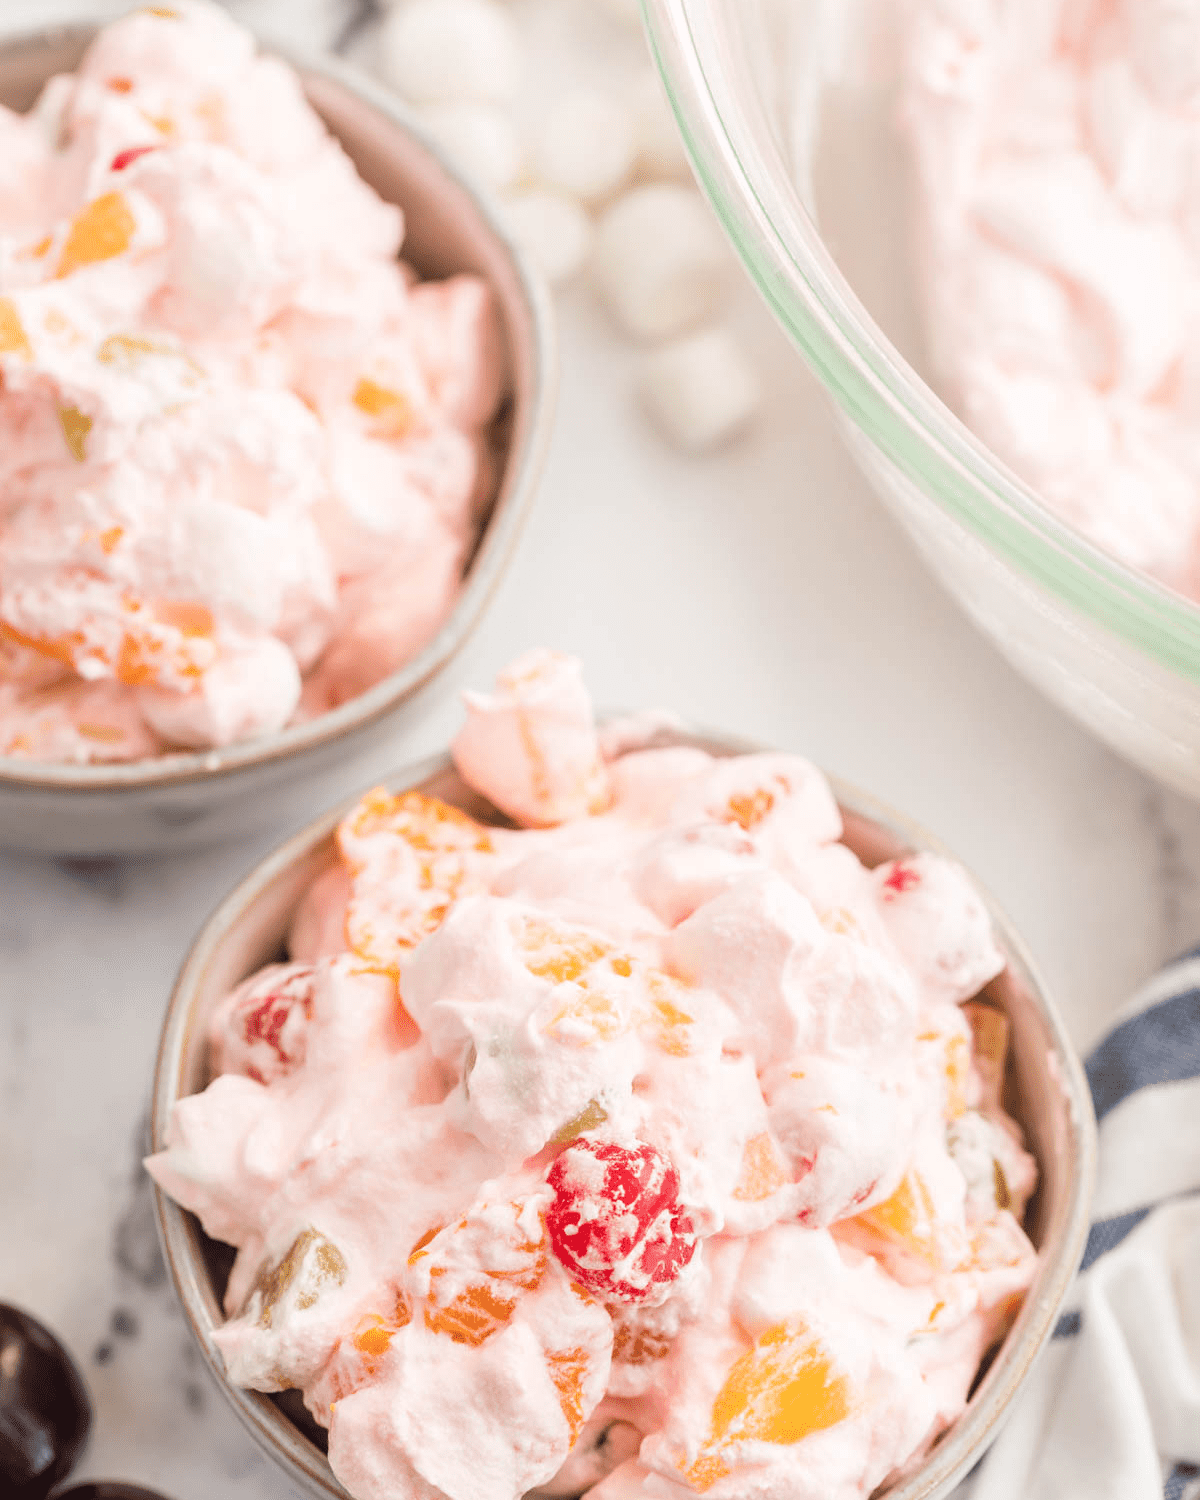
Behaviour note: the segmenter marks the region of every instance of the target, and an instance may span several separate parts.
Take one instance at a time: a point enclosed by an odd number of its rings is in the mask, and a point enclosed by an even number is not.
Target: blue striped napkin
[[[1090,1057],[1086,1068],[1099,1124],[1099,1166],[1093,1220],[1081,1268],[1052,1338],[996,1443],[970,1483],[969,1500],[1194,1500],[1200,1496],[1200,952],[1199,948],[1165,969],[1137,995]]]

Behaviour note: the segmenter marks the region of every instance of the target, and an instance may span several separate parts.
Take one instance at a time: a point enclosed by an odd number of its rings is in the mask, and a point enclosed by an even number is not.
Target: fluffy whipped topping
[[[212,4],[183,0],[138,11],[100,31],[74,75],[52,78],[27,116],[0,109],[0,754],[64,760],[132,760],[174,747],[207,748],[275,730],[353,697],[404,664],[431,638],[452,607],[491,477],[485,433],[501,396],[499,330],[487,286],[471,275],[421,285],[398,259],[404,216],[370,189],[304,98],[297,77]]]
[[[217,1339],[231,1382],[267,1391],[296,1387],[328,1434],[333,1471],[358,1500],[512,1500],[526,1492],[743,1500],[859,1500],[918,1461],[962,1410],[982,1356],[1006,1329],[1037,1266],[1020,1221],[1037,1172],[1001,1102],[1008,1040],[1006,1017],[979,993],[1004,965],[981,900],[958,865],[926,853],[868,868],[841,842],[840,812],[821,773],[793,754],[715,757],[695,748],[636,748],[628,731],[598,738],[576,661],[538,651],[503,673],[492,696],[470,695],[454,758],[467,781],[525,827],[492,826],[418,791],[369,793],[339,827],[336,862],[311,886],[292,922],[289,959],[249,977],[213,1011],[208,1089],[179,1102],[151,1174],[216,1237],[238,1247]]]
[[[1124,562],[1200,599],[1200,48],[1199,0],[904,0],[903,117],[915,164],[915,205],[931,355],[948,397],[965,421],[1066,520]]]

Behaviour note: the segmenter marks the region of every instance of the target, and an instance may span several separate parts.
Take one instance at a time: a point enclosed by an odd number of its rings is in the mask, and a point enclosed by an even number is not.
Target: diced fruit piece
[[[28,359],[32,357],[32,349],[14,303],[8,298],[0,298],[0,355],[11,353],[18,354]]]
[[[213,1063],[219,1073],[237,1072],[266,1085],[290,1073],[305,1060],[307,1023],[311,1019],[316,972],[306,964],[272,965],[237,988],[223,1003],[213,1019]]]
[[[93,426],[93,419],[74,407],[63,407],[58,409],[60,422],[67,447],[77,462],[85,462],[87,455],[87,438]]]
[[[910,1170],[889,1198],[856,1217],[852,1222],[866,1227],[890,1244],[902,1249],[935,1269],[940,1263],[935,1207],[928,1187],[918,1173]]]
[[[358,382],[353,393],[353,404],[372,420],[372,432],[374,436],[387,439],[398,439],[404,437],[411,429],[413,419],[411,405],[404,395],[363,376]]]
[[[128,148],[116,154],[110,164],[110,171],[115,172],[123,171],[141,157],[158,149],[156,145],[143,145],[135,147]]]
[[[292,1290],[296,1290],[295,1306],[301,1312],[315,1305],[325,1287],[343,1285],[348,1272],[346,1261],[338,1247],[324,1235],[310,1227],[299,1233],[282,1258],[274,1265],[266,1264],[259,1273],[243,1311],[253,1315],[259,1327],[270,1330],[278,1309]]]
[[[113,258],[125,252],[132,241],[136,228],[136,221],[122,194],[114,191],[93,200],[73,219],[62,253],[57,272],[59,278],[65,277],[85,266]]]
[[[678,1173],[667,1157],[646,1142],[631,1148],[614,1142],[581,1139],[568,1146],[551,1167],[548,1179],[555,1196],[545,1218],[552,1250],[570,1275],[585,1288],[606,1298],[632,1302],[642,1301],[674,1281],[693,1257],[698,1240],[692,1220],[680,1202]]]
[[[732,1196],[740,1201],[757,1202],[768,1197],[791,1180],[769,1133],[763,1132],[746,1141],[740,1175]]]
[[[42,1500],[72,1470],[83,1448],[90,1427],[91,1407],[86,1388],[70,1355],[49,1330],[31,1316],[11,1306],[0,1304],[0,1491],[7,1500]]]
[[[570,1428],[572,1444],[577,1440],[584,1424],[585,1416],[583,1408],[583,1386],[589,1370],[589,1354],[582,1346],[571,1349],[547,1352],[546,1358],[551,1377],[558,1392],[561,1408]]]
[[[834,1426],[851,1414],[849,1381],[834,1373],[828,1354],[802,1320],[796,1320],[768,1329],[751,1348],[735,1362],[713,1404],[710,1437],[684,1475],[693,1488],[703,1491],[731,1471],[722,1453],[733,1443],[752,1440],[782,1445],[794,1444],[814,1432]]]
[[[523,1202],[476,1208],[455,1223],[437,1231],[415,1247],[408,1260],[426,1300],[425,1323],[434,1332],[446,1334],[456,1342],[477,1347],[489,1339],[509,1322],[523,1293],[536,1289],[543,1279],[547,1265],[545,1238],[540,1219],[530,1222],[530,1213]]]

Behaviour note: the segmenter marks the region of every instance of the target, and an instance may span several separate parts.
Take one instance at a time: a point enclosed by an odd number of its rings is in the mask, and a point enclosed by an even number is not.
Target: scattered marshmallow
[[[576,199],[545,189],[529,189],[511,195],[505,201],[508,223],[516,239],[539,264],[550,283],[555,286],[562,285],[579,273],[590,252],[594,235],[591,221]]]
[[[380,67],[385,79],[410,101],[421,104],[467,101],[501,103],[515,95],[520,78],[521,47],[514,21],[495,0],[410,0],[387,15],[380,36]]]
[[[651,70],[643,74],[635,90],[633,121],[637,167],[648,177],[692,181],[692,173],[680,130],[669,104],[662,82],[656,73]]]
[[[522,149],[518,130],[506,113],[495,105],[476,102],[460,102],[426,106],[421,112],[421,118],[434,138],[463,171],[494,190],[506,189],[516,180],[522,168]]]
[[[632,121],[628,110],[618,98],[601,90],[579,89],[563,96],[548,109],[541,121],[534,166],[543,183],[588,202],[600,199],[620,188],[633,169],[635,151]]]
[[[725,330],[714,328],[675,341],[643,356],[638,378],[638,394],[649,416],[668,439],[686,451],[698,452],[726,441],[750,423],[760,403],[761,391],[757,375],[739,347]]]
[[[670,184],[654,184],[631,189],[607,210],[598,226],[594,262],[597,287],[614,318],[631,337],[651,342],[673,337],[711,318],[722,301],[729,282],[730,259],[720,231],[697,190]]]

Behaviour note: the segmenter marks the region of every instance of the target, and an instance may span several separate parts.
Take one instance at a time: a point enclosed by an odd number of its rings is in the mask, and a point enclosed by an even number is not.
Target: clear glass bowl
[[[886,27],[897,0],[643,0],[651,42],[698,178],[757,287],[832,399],[837,425],[868,479],[911,536],[943,584],[1018,669],[1116,750],[1181,792],[1200,799],[1200,607],[1106,555],[1056,516],[959,421],[926,382],[904,207],[904,157],[893,126],[897,73]]]

